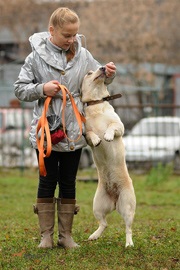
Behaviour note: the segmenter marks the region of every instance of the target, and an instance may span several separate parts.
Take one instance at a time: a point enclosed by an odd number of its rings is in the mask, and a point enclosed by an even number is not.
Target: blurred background
[[[31,51],[28,39],[35,32],[47,31],[49,16],[57,7],[66,6],[76,11],[80,18],[81,24],[79,33],[85,35],[86,40],[84,44],[97,60],[103,64],[113,60],[117,67],[117,76],[109,87],[110,94],[122,93],[122,98],[111,102],[124,124],[126,130],[124,138],[127,155],[127,161],[129,168],[150,168],[160,162],[164,164],[171,162],[174,170],[179,172],[180,168],[180,35],[179,29],[180,25],[180,0],[93,0],[74,0],[69,1],[47,0],[0,0],[0,8],[1,12],[0,21],[0,152],[0,168],[7,168],[18,167],[22,170],[30,167],[37,168],[36,158],[28,140],[33,104],[20,102],[14,96],[13,84],[16,80],[25,58]],[[83,149],[80,165],[80,170],[93,165],[91,151],[88,147]]]

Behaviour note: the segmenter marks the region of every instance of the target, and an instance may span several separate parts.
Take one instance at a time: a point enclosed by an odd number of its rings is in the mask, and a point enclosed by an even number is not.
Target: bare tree
[[[48,21],[50,15],[54,9],[60,6],[67,6],[75,10],[80,17],[81,23],[80,32],[86,35],[87,41],[87,47],[98,60],[106,62],[110,60],[123,63],[129,62],[133,62],[137,63],[146,61],[151,62],[159,62],[171,64],[179,64],[180,60],[179,43],[180,43],[179,22],[179,0],[135,0],[112,0],[110,1],[106,0],[102,1],[98,0],[92,1],[52,1],[46,2],[34,0],[30,0],[26,1],[22,0],[0,0],[1,15],[0,18],[0,31],[5,28],[10,29],[14,34],[15,39],[21,43],[24,39],[28,41],[28,37],[34,32],[39,31],[43,31],[47,29]]]

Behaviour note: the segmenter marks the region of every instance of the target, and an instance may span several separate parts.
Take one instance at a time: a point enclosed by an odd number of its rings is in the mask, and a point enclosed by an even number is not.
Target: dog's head
[[[82,102],[87,102],[95,100],[100,100],[103,98],[108,96],[109,94],[107,87],[104,82],[105,82],[106,75],[105,72],[105,67],[101,67],[95,71],[89,71],[85,76],[83,80],[81,91],[82,98]]]

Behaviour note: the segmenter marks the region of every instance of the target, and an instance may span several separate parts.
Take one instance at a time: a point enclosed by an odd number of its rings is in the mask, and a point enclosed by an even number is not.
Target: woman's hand
[[[48,96],[53,97],[60,91],[59,82],[55,80],[51,80],[53,81],[50,81],[44,84],[43,89],[43,91],[44,95]]]
[[[114,63],[112,62],[110,62],[105,65],[106,69],[106,75],[108,78],[113,77],[115,76],[116,72],[116,67]]]

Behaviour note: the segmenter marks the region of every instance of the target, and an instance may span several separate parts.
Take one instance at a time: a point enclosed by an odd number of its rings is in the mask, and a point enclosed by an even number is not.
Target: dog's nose
[[[101,67],[98,69],[102,71],[105,72],[106,68],[104,67]]]

